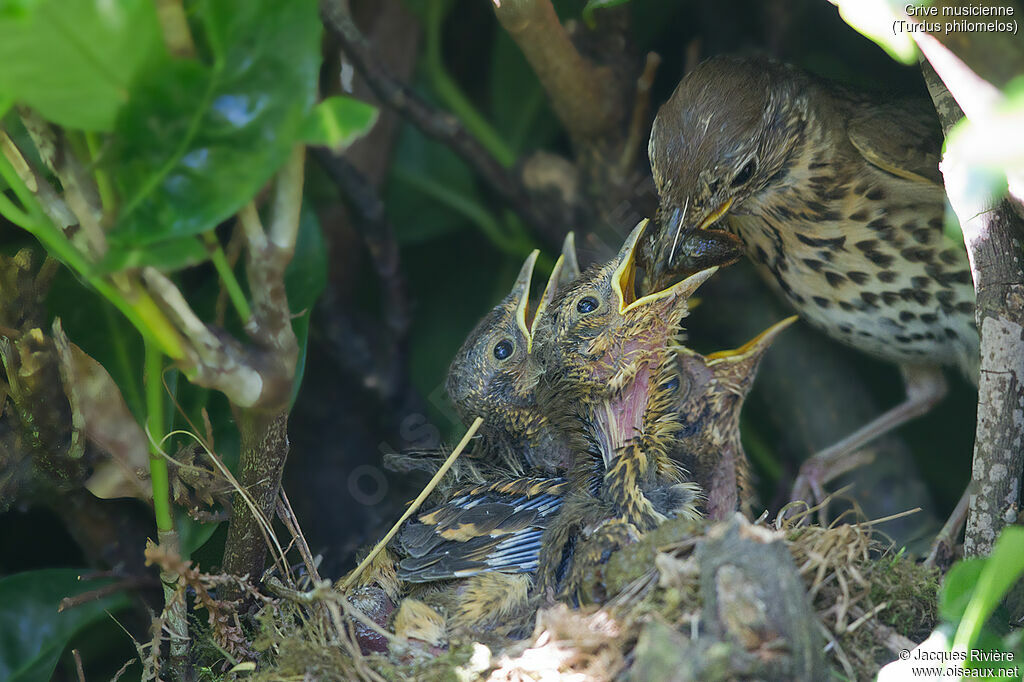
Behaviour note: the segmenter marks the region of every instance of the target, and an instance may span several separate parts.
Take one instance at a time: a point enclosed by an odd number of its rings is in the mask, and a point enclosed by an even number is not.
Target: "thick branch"
[[[494,10],[499,21],[520,48],[541,82],[563,127],[575,139],[586,139],[601,136],[617,125],[621,117],[620,96],[611,68],[593,64],[579,53],[558,18],[550,0],[494,0]]]
[[[254,212],[247,209],[242,216],[247,242],[246,270],[252,296],[252,316],[245,326],[258,349],[249,358],[262,364],[262,377],[272,385],[264,387],[265,402],[253,406],[236,405],[235,414],[241,436],[239,484],[255,508],[250,507],[240,491],[235,495],[225,548],[223,570],[234,575],[248,575],[255,580],[261,579],[266,554],[263,527],[273,519],[283,471],[289,450],[287,434],[289,402],[298,354],[298,344],[291,325],[291,316],[284,283],[285,270],[293,255],[299,226],[304,176],[305,148],[298,145],[278,177],[270,213],[270,224],[265,234]]]
[[[954,147],[947,149],[942,164],[948,198],[959,219],[967,248],[977,296],[976,317],[981,336],[981,361],[978,414],[970,501],[964,545],[966,555],[987,555],[1002,527],[1017,521],[1024,464],[1024,270],[1021,265],[1019,235],[1024,234],[1024,225],[1007,200],[982,195],[969,183],[970,168]],[[981,120],[999,100],[991,98],[991,87],[941,43],[925,33],[916,40],[933,68],[925,64],[925,75],[945,132],[963,115],[955,103],[973,101],[971,120]],[[975,89],[981,89],[981,99],[988,102],[988,108],[978,107],[979,99],[973,99]]]
[[[530,195],[517,174],[502,166],[464,127],[453,115],[436,109],[388,73],[352,20],[347,0],[323,0],[321,7],[326,27],[336,35],[346,55],[380,101],[400,114],[426,135],[448,146],[479,174],[492,190],[535,230],[553,244],[560,242],[562,229],[563,216],[570,213],[565,207],[551,206],[538,202]]]

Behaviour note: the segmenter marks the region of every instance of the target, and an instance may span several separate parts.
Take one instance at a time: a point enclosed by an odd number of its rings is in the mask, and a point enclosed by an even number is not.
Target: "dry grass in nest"
[[[323,581],[285,497],[277,509],[306,568],[306,576],[295,580],[288,571],[266,580],[260,593],[248,584],[244,590],[262,606],[256,633],[240,626],[232,604],[218,602],[208,591],[227,577],[206,575],[175,557],[153,552],[151,560],[182,575],[194,591],[196,605],[207,610],[209,616],[194,648],[222,655],[217,664],[205,669],[205,679],[245,679],[275,682],[306,680],[501,682],[572,680],[602,682],[627,678],[638,657],[637,643],[650,625],[688,642],[703,640],[699,548],[715,525],[705,522],[670,521],[614,554],[595,576],[609,598],[603,605],[575,609],[559,602],[539,609],[531,637],[491,649],[469,637],[454,638],[445,651],[394,635],[357,607],[360,591],[386,575],[389,564],[383,540],[343,582]],[[868,679],[901,648],[911,648],[934,627],[938,573],[896,554],[876,526],[887,519],[828,526],[800,525],[814,512],[812,508],[769,526],[761,519],[750,529],[786,545],[816,611],[832,667],[853,679]],[[368,632],[386,644],[388,655],[361,653],[360,643]],[[399,587],[388,580],[389,595]]]

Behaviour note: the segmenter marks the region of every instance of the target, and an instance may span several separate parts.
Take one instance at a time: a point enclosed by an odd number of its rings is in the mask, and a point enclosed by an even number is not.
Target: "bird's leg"
[[[971,486],[965,490],[952,513],[934,540],[929,553],[924,562],[924,566],[939,566],[945,568],[952,562],[956,541],[965,526],[971,493]]]
[[[948,386],[940,368],[933,366],[900,365],[906,392],[904,401],[838,442],[814,455],[803,463],[792,490],[791,499],[807,501],[812,493],[814,502],[820,502],[825,498],[824,485],[839,476],[873,460],[873,452],[857,452],[872,441],[911,420],[927,413],[947,394]]]

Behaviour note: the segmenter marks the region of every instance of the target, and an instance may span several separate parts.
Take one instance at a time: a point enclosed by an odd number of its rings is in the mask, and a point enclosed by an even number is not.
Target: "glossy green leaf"
[[[109,584],[111,580],[98,580],[85,583],[78,580],[84,569],[62,569],[28,571],[0,579],[0,679],[10,682],[33,682],[49,679],[65,646],[76,633],[129,604],[129,597],[122,591],[59,613],[57,608],[64,597],[80,594]]]
[[[370,131],[377,120],[379,112],[377,108],[365,102],[345,96],[334,96],[322,101],[311,111],[304,124],[302,132],[302,139],[306,144],[325,146],[339,152]]]
[[[271,178],[288,156],[314,103],[320,62],[321,27],[315,0],[280,2],[276,0],[197,2],[191,16],[197,41],[209,48],[203,58],[195,60],[163,60],[146,71],[116,126],[117,146],[107,160],[122,201],[120,216],[109,238],[116,248],[137,250],[142,261],[157,257],[143,246],[202,233],[231,216]]]
[[[164,50],[153,0],[121,0],[114,2],[99,0],[26,0],[15,2],[0,1],[0,92],[36,110],[47,119],[66,127],[89,130],[110,130],[119,110],[131,100],[133,82],[140,71]]]

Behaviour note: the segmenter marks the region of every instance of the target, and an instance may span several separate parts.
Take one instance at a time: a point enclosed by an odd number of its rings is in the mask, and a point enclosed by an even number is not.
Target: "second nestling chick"
[[[728,519],[739,507],[749,507],[751,496],[748,483],[748,462],[740,440],[740,412],[755,378],[760,361],[779,333],[797,320],[795,315],[773,325],[738,349],[702,355],[686,347],[678,347],[675,352],[679,379],[677,407],[683,425],[671,454],[690,473],[693,480],[700,485],[705,494],[704,507],[707,517],[712,520]]]

